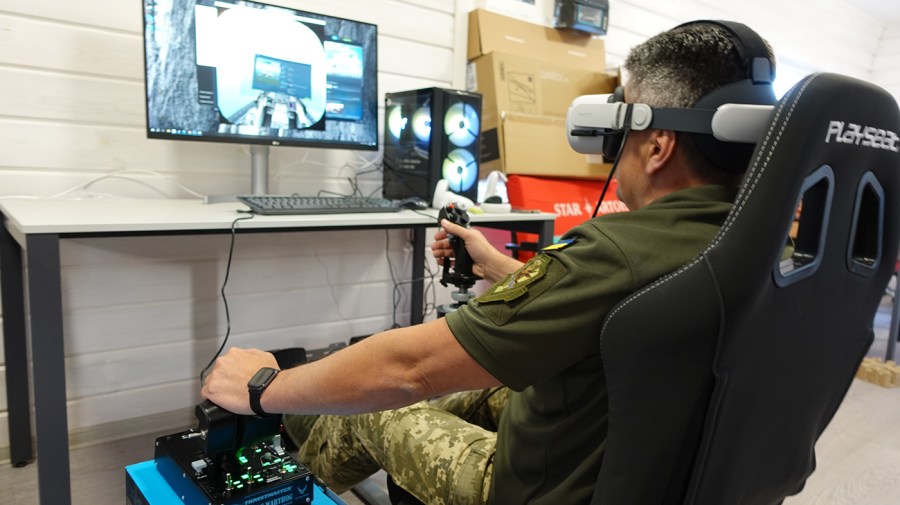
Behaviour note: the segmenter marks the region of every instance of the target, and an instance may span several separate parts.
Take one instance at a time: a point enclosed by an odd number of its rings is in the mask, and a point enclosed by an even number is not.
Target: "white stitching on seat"
[[[810,83],[821,74],[816,74],[804,83],[791,103],[787,116],[782,124],[774,143],[771,148],[767,150],[765,160],[758,173],[754,174],[755,175],[752,183],[746,191],[743,191],[735,198],[741,202],[736,204],[736,210],[731,213],[722,228],[704,252],[705,253],[709,251],[716,246],[730,229],[739,215],[769,164],[773,151],[776,149],[796,107],[797,103]],[[776,115],[776,120],[770,128],[764,141],[764,146],[768,141],[777,120],[781,113],[784,106],[781,106]],[[755,163],[753,169],[757,168]]]
[[[791,102],[786,116],[771,147],[767,147],[772,135],[787,104],[783,102],[777,110],[774,120],[770,126],[763,141],[763,150],[766,152],[764,162],[757,173],[753,171],[757,168],[760,157],[756,157],[754,164],[750,169],[750,174],[753,178],[751,183],[743,185],[736,198],[735,206],[720,230],[709,245],[695,258],[675,271],[662,277],[625,299],[612,310],[605,319],[601,329],[601,343],[600,352],[602,361],[602,335],[613,316],[631,302],[639,298],[660,285],[673,279],[698,263],[721,241],[723,237],[731,228],[755,188],[771,159],[772,153],[778,145],[795,109],[797,103],[810,83],[822,74],[814,74],[805,81]]]

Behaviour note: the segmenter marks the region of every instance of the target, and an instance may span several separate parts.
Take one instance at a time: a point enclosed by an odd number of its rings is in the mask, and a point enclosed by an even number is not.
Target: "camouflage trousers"
[[[502,387],[453,394],[394,410],[358,415],[284,416],[284,425],[290,437],[299,447],[298,459],[338,494],[383,468],[398,485],[428,505],[487,504],[492,474],[492,464],[496,446],[496,428],[508,397],[508,389]]]

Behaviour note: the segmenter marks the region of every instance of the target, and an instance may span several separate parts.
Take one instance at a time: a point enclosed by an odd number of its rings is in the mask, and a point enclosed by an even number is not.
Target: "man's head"
[[[724,28],[714,23],[692,23],[664,32],[633,48],[623,64],[625,75],[625,101],[630,103],[641,102],[655,107],[688,108],[695,106],[699,100],[718,88],[748,78],[747,62],[741,61],[731,33]],[[712,163],[698,150],[693,135],[665,130],[632,131],[623,149],[619,170],[620,199],[632,209],[639,208],[666,194],[688,187],[706,184],[738,184],[741,174],[723,170]],[[774,57],[767,43],[769,63],[774,70]]]

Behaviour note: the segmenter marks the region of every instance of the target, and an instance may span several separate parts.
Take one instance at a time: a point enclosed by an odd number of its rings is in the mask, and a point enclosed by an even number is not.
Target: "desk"
[[[0,199],[0,292],[4,324],[10,451],[13,466],[23,466],[33,459],[29,402],[27,334],[30,330],[36,438],[40,503],[50,505],[71,504],[59,244],[61,239],[94,237],[215,234],[230,233],[232,223],[244,206],[235,202],[204,205],[200,200],[114,199],[82,200],[44,199]],[[412,286],[412,324],[422,322],[426,228],[437,226],[437,210],[429,210],[421,213],[405,210],[397,213],[382,213],[288,216],[259,216],[239,223],[239,232],[293,232],[374,229],[411,229],[414,236],[412,279],[418,279]],[[549,245],[553,236],[554,214],[542,213],[472,215],[472,225],[536,233],[542,245]]]

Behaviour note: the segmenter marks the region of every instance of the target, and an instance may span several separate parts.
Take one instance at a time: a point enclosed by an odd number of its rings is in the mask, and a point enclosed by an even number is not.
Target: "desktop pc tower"
[[[393,199],[419,197],[432,202],[436,184],[441,178],[448,181],[449,190],[472,200],[476,199],[479,176],[480,132],[482,98],[480,94],[457,90],[436,88],[386,93],[385,104],[384,154],[384,197]]]

